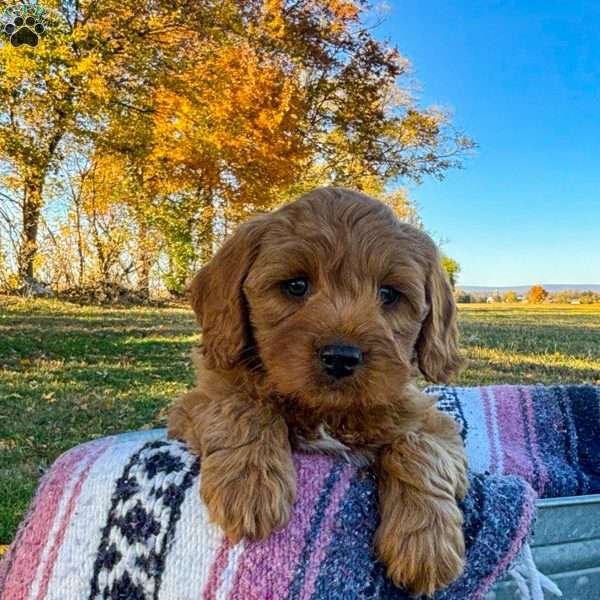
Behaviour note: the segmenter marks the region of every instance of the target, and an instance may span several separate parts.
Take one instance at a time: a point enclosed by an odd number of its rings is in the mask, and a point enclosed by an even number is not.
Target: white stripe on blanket
[[[491,465],[491,456],[490,441],[487,434],[486,416],[485,409],[480,393],[478,389],[466,389],[461,391],[461,395],[460,402],[467,425],[467,435],[465,441],[465,446],[468,457],[470,469],[476,473],[482,473],[489,472]]]

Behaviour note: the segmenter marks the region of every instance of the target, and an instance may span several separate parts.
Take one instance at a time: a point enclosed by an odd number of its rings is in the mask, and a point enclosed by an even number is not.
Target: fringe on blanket
[[[562,593],[558,586],[537,569],[529,543],[525,543],[509,569],[508,574],[514,581],[518,588],[520,600],[544,600],[544,589],[556,597],[562,597]]]

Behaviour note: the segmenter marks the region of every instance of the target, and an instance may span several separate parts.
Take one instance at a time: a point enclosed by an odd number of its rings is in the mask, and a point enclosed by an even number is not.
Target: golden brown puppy
[[[376,537],[376,549],[392,580],[415,594],[431,594],[458,578],[463,568],[464,545],[461,512],[456,503],[467,491],[465,453],[454,421],[434,408],[434,398],[418,391],[410,382],[418,370],[433,382],[446,382],[459,366],[454,301],[434,243],[425,233],[398,220],[387,206],[365,195],[340,188],[322,188],[312,192],[270,214],[257,217],[241,226],[192,282],[192,304],[202,329],[202,351],[196,358],[199,384],[173,407],[169,420],[170,435],[187,441],[202,460],[201,493],[211,516],[232,540],[262,538],[288,521],[296,489],[292,447],[350,451],[356,460],[372,458],[378,471],[381,521]]]

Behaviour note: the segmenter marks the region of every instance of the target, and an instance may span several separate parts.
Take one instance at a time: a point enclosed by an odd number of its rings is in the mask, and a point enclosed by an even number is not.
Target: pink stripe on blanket
[[[12,563],[14,567],[6,577],[7,584],[3,591],[2,600],[20,600],[26,598],[38,568],[45,545],[63,495],[64,490],[76,465],[94,450],[88,446],[82,446],[63,454],[56,462],[45,478],[41,482],[33,502],[29,520],[23,524],[24,529],[23,534],[17,540],[18,545],[12,552]]]
[[[496,435],[497,425],[494,409],[492,404],[493,400],[490,396],[489,389],[491,388],[483,387],[482,386],[481,391],[484,407],[485,418],[490,451],[490,473],[497,474],[499,469],[498,466],[498,461],[497,434]]]
[[[4,598],[3,589],[9,573],[11,570],[13,562],[15,559],[21,545],[21,541],[34,509],[34,505],[33,502],[18,529],[14,540],[0,560],[0,599]]]
[[[96,445],[90,453],[85,457],[86,463],[79,475],[77,481],[69,499],[67,507],[62,516],[57,534],[54,540],[45,564],[38,592],[34,600],[43,600],[46,594],[56,559],[78,499],[83,485],[88,475],[91,468],[96,461],[104,452],[110,444],[110,440],[105,440],[104,443]]]
[[[204,588],[202,595],[202,600],[215,600],[217,591],[219,587],[222,574],[228,563],[230,552],[233,546],[225,536],[218,550],[214,561],[211,567],[208,579]]]
[[[504,467],[503,474],[512,474],[521,476],[533,485],[534,478],[533,461],[529,446],[527,442],[525,429],[526,425],[523,418],[524,411],[521,405],[523,401],[518,389],[513,386],[494,386],[493,392],[497,400],[496,404],[497,420],[500,427],[499,436],[501,441]]]
[[[318,537],[311,555],[305,578],[304,588],[301,596],[301,600],[307,600],[313,595],[320,567],[324,560],[326,552],[333,535],[333,529],[338,511],[341,503],[350,485],[355,469],[348,464],[343,471],[331,493],[330,503],[325,513]]]
[[[293,578],[297,562],[301,554],[314,510],[319,497],[319,493],[333,465],[332,460],[324,456],[312,455],[308,456],[296,455],[295,460],[297,475],[297,487],[299,495],[296,501],[291,519],[285,528],[272,534],[267,539],[249,544],[240,559],[235,582],[229,600],[248,600],[253,598],[264,600],[276,600],[284,597]]]

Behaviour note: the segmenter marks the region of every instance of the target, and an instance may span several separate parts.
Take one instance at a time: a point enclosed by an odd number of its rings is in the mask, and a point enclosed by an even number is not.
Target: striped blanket
[[[461,425],[471,471],[478,473],[505,474],[516,475],[527,481],[541,497],[557,497],[600,493],[600,387],[588,386],[505,386],[467,388],[432,386],[425,391],[439,396],[439,407],[450,413]]]
[[[42,480],[32,506],[0,568],[0,600],[142,599],[171,600],[289,600],[404,600],[409,596],[391,585],[372,553],[372,537],[378,521],[376,487],[372,472],[329,457],[295,454],[299,493],[289,525],[263,541],[231,545],[209,520],[198,494],[199,464],[182,443],[166,440],[164,429],[109,437],[78,446],[59,458]],[[599,492],[598,440],[600,392],[593,387],[501,387],[479,388],[429,388],[440,395],[440,405],[460,422],[473,471],[471,490],[463,505],[468,562],[464,573],[453,585],[436,595],[436,599],[482,599],[498,577],[514,564],[529,535],[536,495],[531,486],[546,495]]]

